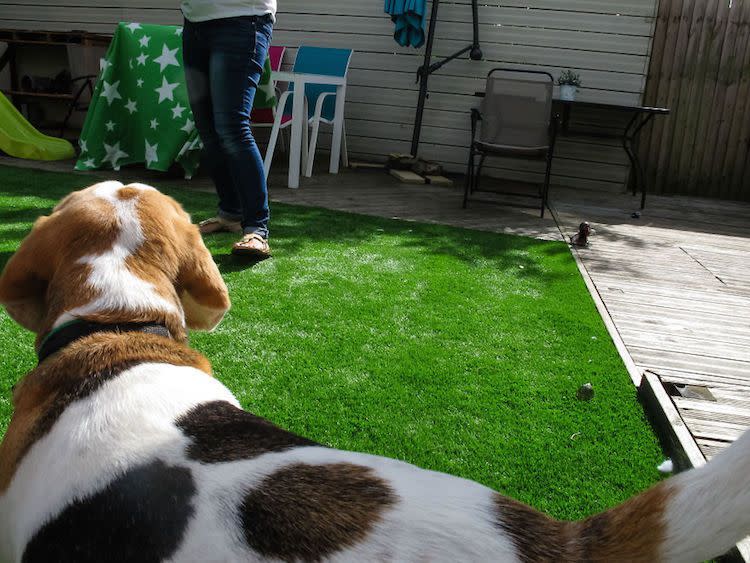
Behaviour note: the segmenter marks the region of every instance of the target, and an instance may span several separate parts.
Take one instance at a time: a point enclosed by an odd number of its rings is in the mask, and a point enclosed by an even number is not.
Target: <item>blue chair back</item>
[[[346,76],[350,59],[353,51],[349,49],[323,48],[318,47],[300,46],[294,63],[293,72],[327,75],[341,77]],[[316,84],[306,84],[305,95],[308,101],[308,117],[312,117],[318,97],[322,92],[335,92],[336,87],[332,85]],[[333,120],[335,109],[335,96],[329,96],[324,103],[321,114],[324,119]]]

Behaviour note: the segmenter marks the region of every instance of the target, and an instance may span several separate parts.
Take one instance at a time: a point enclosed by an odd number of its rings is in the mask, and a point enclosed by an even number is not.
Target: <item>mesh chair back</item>
[[[347,73],[350,59],[353,51],[349,49],[341,49],[301,46],[298,50],[293,69],[297,73],[308,73],[344,77]],[[305,84],[305,94],[309,103],[307,116],[312,117],[314,110],[314,105],[320,93],[337,91],[334,85],[317,84]],[[332,96],[325,100],[322,110],[322,119],[332,120],[335,112],[335,97]]]
[[[481,104],[482,122],[479,134],[479,141],[486,144],[527,149],[538,148],[545,148],[549,146],[549,130],[551,115],[553,79],[545,73],[527,73],[501,70],[490,72],[487,78],[485,96]]]

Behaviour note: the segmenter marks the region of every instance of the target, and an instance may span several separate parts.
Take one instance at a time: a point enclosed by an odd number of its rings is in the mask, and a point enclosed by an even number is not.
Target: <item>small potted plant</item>
[[[556,83],[560,86],[560,99],[570,101],[574,100],[577,89],[581,84],[580,75],[570,70],[565,70],[560,75]]]

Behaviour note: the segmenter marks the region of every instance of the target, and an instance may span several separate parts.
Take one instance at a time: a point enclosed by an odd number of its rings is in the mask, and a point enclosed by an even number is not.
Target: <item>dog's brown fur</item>
[[[523,562],[528,563],[566,561],[618,561],[651,562],[660,560],[659,550],[665,534],[664,512],[670,493],[669,483],[660,483],[642,494],[632,498],[615,508],[576,522],[559,521],[515,500],[498,494],[495,498],[497,510],[497,525],[511,537]]]
[[[69,345],[63,354],[55,354],[29,373],[16,387],[13,394],[14,414],[4,440],[0,445],[0,493],[4,492],[11,480],[20,461],[31,446],[49,430],[59,414],[72,402],[91,392],[107,376],[91,377],[95,374],[104,374],[123,369],[137,362],[161,362],[179,366],[190,366],[211,374],[211,365],[203,355],[185,346],[160,336],[140,333],[131,333],[116,335],[105,333],[85,337]]]
[[[319,561],[323,558],[363,540],[380,518],[383,511],[396,502],[396,495],[385,482],[374,474],[370,468],[346,463],[323,465],[296,464],[280,470],[270,476],[244,498],[241,510],[248,545],[262,555],[288,561]]]
[[[90,266],[78,262],[82,256],[100,254],[110,250],[118,235],[119,228],[110,203],[92,194],[96,185],[86,190],[69,195],[54,208],[51,215],[37,220],[32,231],[6,265],[0,285],[0,299],[12,317],[24,327],[37,333],[37,342],[41,341],[61,314],[92,301],[97,295],[87,282]],[[118,198],[127,200],[138,195],[138,212],[146,241],[126,262],[133,274],[152,284],[159,295],[176,303],[186,291],[192,300],[185,305],[186,322],[189,328],[207,329],[201,316],[192,313],[190,302],[197,302],[200,306],[222,312],[229,308],[228,293],[209,253],[189,217],[175,201],[156,192],[125,186],[118,191]],[[146,311],[132,314],[125,320],[122,311],[102,311],[87,316],[88,320],[102,323],[125,322],[163,322],[174,338],[185,342],[187,335],[180,315]]]

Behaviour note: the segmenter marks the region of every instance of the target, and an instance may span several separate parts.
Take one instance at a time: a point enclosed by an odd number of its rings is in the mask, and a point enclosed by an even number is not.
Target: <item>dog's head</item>
[[[18,250],[8,262],[0,278],[0,301],[19,324],[41,336],[69,320],[84,319],[96,322],[163,322],[175,338],[185,339],[187,328],[210,330],[218,324],[229,307],[228,291],[197,229],[177,202],[148,185],[111,182],[100,183],[68,195],[53,209],[52,214],[38,219]]]

